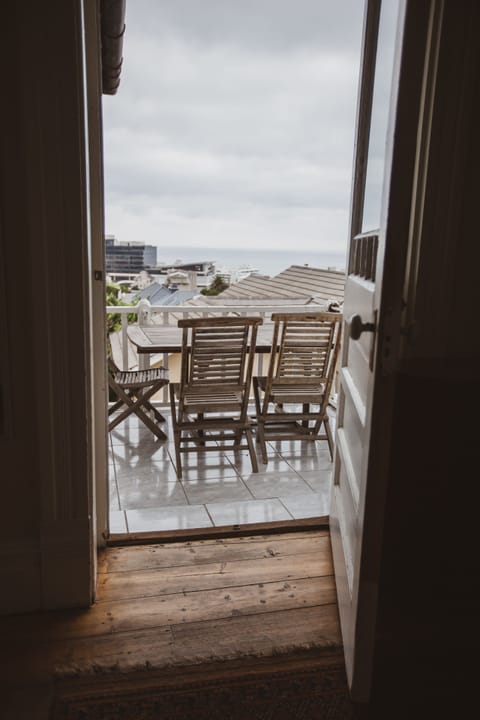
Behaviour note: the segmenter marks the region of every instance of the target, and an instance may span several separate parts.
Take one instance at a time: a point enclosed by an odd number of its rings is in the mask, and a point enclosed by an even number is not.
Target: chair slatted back
[[[192,328],[192,344],[189,382],[213,384],[220,383],[241,384],[244,377],[246,352],[249,326],[231,326],[226,331],[224,327]]]
[[[214,388],[220,385],[242,386],[250,382],[256,340],[257,326],[263,321],[257,317],[244,317],[238,318],[223,317],[219,318],[201,318],[178,320],[178,326],[183,328],[182,345],[182,385],[210,386]]]
[[[342,316],[337,313],[321,313],[301,314],[297,313],[281,314],[273,313],[272,318],[274,325],[274,335],[272,345],[272,359],[269,372],[269,381],[278,384],[293,385],[297,384],[308,385],[316,385],[327,382],[331,375],[338,353]]]

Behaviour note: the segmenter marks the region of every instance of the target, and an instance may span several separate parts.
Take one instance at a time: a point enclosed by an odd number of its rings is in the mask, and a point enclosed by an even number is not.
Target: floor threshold
[[[232,538],[242,536],[249,536],[275,534],[329,529],[329,515],[286,521],[255,523],[240,525],[185,529],[164,531],[111,534],[106,543],[107,547],[175,542],[187,542],[197,540],[203,540]]]

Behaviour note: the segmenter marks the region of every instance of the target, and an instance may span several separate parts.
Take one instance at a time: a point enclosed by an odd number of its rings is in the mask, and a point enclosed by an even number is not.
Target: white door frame
[[[90,306],[90,335],[91,397],[93,485],[91,498],[94,534],[92,546],[95,557],[93,561],[96,568],[96,549],[105,545],[108,534],[108,521],[109,513],[108,498],[107,395],[108,389],[106,366],[105,285],[104,222],[104,197],[102,115],[102,91],[100,47],[100,17],[97,0],[84,0],[85,59],[84,64],[86,95],[85,116],[87,140],[87,198],[90,229],[89,284],[85,298]],[[96,582],[96,569],[92,577],[93,593]]]

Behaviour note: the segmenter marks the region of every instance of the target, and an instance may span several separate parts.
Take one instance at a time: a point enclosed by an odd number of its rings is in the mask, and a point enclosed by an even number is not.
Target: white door
[[[419,125],[429,4],[394,0],[369,0],[366,4],[351,212],[351,241],[345,294],[343,354],[340,376],[334,479],[330,520],[333,556],[347,675],[352,699],[361,702],[368,701],[374,645],[378,581],[383,530],[383,508],[387,470],[394,376],[402,315],[402,296],[409,239],[409,227],[417,151],[417,129]]]

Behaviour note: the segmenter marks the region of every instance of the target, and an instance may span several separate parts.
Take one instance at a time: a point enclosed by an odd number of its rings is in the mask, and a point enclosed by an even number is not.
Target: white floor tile
[[[143,482],[156,482],[160,484],[177,481],[175,468],[170,460],[165,460],[156,462],[143,462],[139,461],[128,467],[116,463],[116,476],[119,489],[125,486],[125,484],[137,484]]]
[[[109,507],[111,511],[116,511],[120,510],[120,504],[118,492],[116,486],[112,486],[110,483],[109,492]]]
[[[150,480],[123,485],[119,485],[119,494],[120,508],[124,510],[133,509],[159,507],[187,505],[189,504],[182,485],[179,481],[171,482],[166,482]]]
[[[304,495],[292,495],[279,498],[280,500],[295,519],[299,519],[311,517],[315,517],[328,515],[330,510],[330,495],[322,493],[312,493]]]
[[[109,525],[111,534],[120,533],[127,533],[127,528],[125,516],[125,512],[117,510],[113,511],[111,509],[109,517]]]
[[[193,506],[145,509],[141,510],[127,510],[126,513],[129,532],[145,532],[196,528],[211,527],[212,523],[204,507],[200,506]]]
[[[118,444],[112,446],[112,457],[118,471],[122,469],[128,470],[129,467],[145,464],[163,462],[171,460],[169,452],[169,443],[151,442],[150,441],[137,444],[133,443]]]
[[[143,427],[126,428],[123,424],[119,424],[110,433],[113,446],[121,444],[127,444],[138,445],[140,442],[145,444],[162,442],[147,428]]]
[[[330,469],[324,470],[321,469],[312,471],[299,471],[301,476],[309,486],[316,492],[327,492],[329,495],[331,490],[333,471],[331,466]]]
[[[215,479],[208,478],[194,481],[182,481],[183,487],[188,499],[191,504],[203,504],[211,502],[237,500],[251,500],[252,496],[248,489],[240,478],[234,477],[229,478]]]
[[[260,450],[257,448],[257,454],[258,470],[259,474],[277,472],[288,472],[292,469],[282,457],[282,456],[272,451],[268,455],[268,464],[262,462]],[[250,457],[248,453],[229,454],[228,458],[239,474],[243,477],[249,477],[252,473],[252,467]]]
[[[248,478],[244,478],[244,482],[252,494],[256,498],[277,498],[284,495],[299,494],[307,494],[313,491],[298,474],[291,470],[290,472],[276,473],[272,475],[266,474],[251,474]]]
[[[188,481],[206,479],[215,479],[238,478],[239,476],[235,469],[224,455],[217,455],[213,453],[211,456],[205,454],[200,457],[198,463],[195,462],[196,455],[190,455],[186,462],[182,457],[182,480]]]
[[[292,517],[278,499],[240,501],[224,503],[208,503],[206,506],[208,511],[211,516],[215,526],[230,525],[239,525],[263,522],[271,522],[285,520],[291,520]]]

